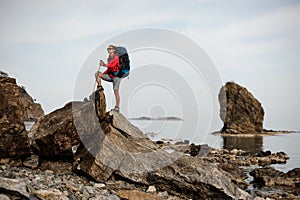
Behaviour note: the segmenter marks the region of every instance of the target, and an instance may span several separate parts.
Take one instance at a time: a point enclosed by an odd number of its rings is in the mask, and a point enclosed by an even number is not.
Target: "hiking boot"
[[[113,110],[114,111],[119,113],[120,108],[118,107],[120,106],[115,106]]]

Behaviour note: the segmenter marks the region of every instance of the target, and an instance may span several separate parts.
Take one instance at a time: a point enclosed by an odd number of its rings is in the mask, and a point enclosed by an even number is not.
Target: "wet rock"
[[[255,134],[263,132],[263,126],[264,112],[263,108],[258,100],[245,88],[233,82],[229,82],[224,86],[222,87],[219,94],[220,112],[220,116],[224,124],[222,130],[223,133],[238,134]]]
[[[193,143],[192,143],[189,148],[188,153],[190,153],[191,156],[200,156],[198,157],[206,156],[210,151],[211,149],[212,148],[207,145],[196,145]]]
[[[264,156],[260,155],[261,156],[256,157],[256,159],[259,165],[263,166],[273,164],[285,164],[289,157],[286,153],[282,152],[279,152],[271,154],[270,150],[269,152],[268,150],[265,154],[264,152]]]
[[[283,172],[278,171],[271,167],[267,167],[265,168],[258,168],[250,172],[250,175],[253,176],[255,182],[263,186],[274,186],[275,184],[275,179],[279,176],[283,174]]]
[[[258,168],[254,170],[249,174],[253,176],[254,182],[262,185],[271,187],[276,186],[293,187],[297,188],[300,184],[300,168],[296,168],[291,170],[286,173],[281,172],[271,167],[268,167],[264,168]]]
[[[0,107],[0,158],[7,158],[12,157],[17,158],[22,156],[29,155],[30,151],[27,133],[25,129],[24,118],[24,111],[22,103],[20,99],[20,87],[16,85],[16,80],[12,78],[6,77],[0,77],[0,100],[1,98]]]
[[[26,185],[23,180],[16,179],[12,179],[1,177],[0,178],[0,189],[1,193],[9,197],[14,198],[18,198],[29,199],[29,194],[26,189]]]

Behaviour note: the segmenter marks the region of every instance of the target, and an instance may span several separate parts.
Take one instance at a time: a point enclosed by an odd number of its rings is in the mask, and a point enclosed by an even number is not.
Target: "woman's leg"
[[[116,103],[116,107],[120,107],[120,98],[119,91],[120,90],[116,89],[114,91]]]
[[[101,86],[101,78],[103,78],[104,74],[98,71],[95,73],[95,76],[98,87]]]
[[[119,90],[121,79],[122,78],[116,77],[114,78],[113,79],[113,86],[115,98],[116,104],[114,110],[118,112],[119,112],[120,106],[120,97]]]

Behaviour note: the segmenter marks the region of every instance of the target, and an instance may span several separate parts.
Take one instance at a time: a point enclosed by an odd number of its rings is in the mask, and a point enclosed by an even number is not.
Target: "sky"
[[[247,89],[261,102],[265,112],[264,127],[268,129],[283,130],[300,130],[299,80],[300,70],[300,2],[288,0],[255,0],[251,1],[231,0],[226,1],[216,0],[174,0],[158,1],[152,0],[112,1],[90,0],[83,1],[75,0],[70,1],[10,0],[0,0],[0,70],[17,79],[17,83],[25,87],[29,94],[41,105],[47,114],[73,100],[81,100],[92,92],[94,84],[93,74],[98,68],[98,60],[107,58],[106,46],[110,41],[127,47],[131,57],[131,74],[129,79],[123,79],[121,86],[121,98],[126,99],[120,105],[127,117],[170,115],[180,116],[186,119],[203,117],[203,123],[212,124],[204,129],[215,130],[221,128],[222,123],[218,115],[217,89],[229,81],[234,81]],[[195,48],[202,59],[199,76],[191,73],[197,56],[190,56]],[[115,106],[111,87],[108,83],[104,83],[108,108]],[[212,69],[215,83],[208,80],[205,67]],[[177,49],[181,46],[188,54],[178,55]],[[143,46],[147,41],[152,41],[154,45]],[[165,40],[164,34],[174,35]],[[192,44],[191,53],[189,47],[184,44]],[[76,94],[79,89],[82,96]],[[122,41],[122,37],[129,40]]]

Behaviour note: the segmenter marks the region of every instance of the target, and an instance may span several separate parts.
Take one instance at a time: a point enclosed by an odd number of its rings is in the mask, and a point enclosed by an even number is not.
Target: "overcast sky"
[[[230,0],[226,1],[204,0],[184,1],[180,0],[166,1],[145,0],[127,1],[76,0],[68,1],[0,0],[0,69],[17,78],[18,84],[25,86],[30,95],[39,102],[47,113],[61,107],[73,99],[76,82],[83,67],[92,53],[104,43],[110,39],[134,30],[152,27],[164,30],[169,30],[186,37],[198,44],[205,52],[217,71],[223,84],[229,81],[234,81],[247,88],[262,104],[265,110],[265,127],[275,129],[300,130],[300,107],[299,102],[300,92],[299,88],[300,84],[300,2],[284,0],[260,0],[246,1]],[[145,86],[144,91],[147,95],[132,92],[143,89],[131,87],[135,80],[133,72],[129,80],[124,80],[121,93],[135,99],[126,103],[122,102],[122,106],[130,107],[130,111],[123,113],[138,116],[151,114],[156,115],[162,114],[181,115],[181,104],[189,101],[178,94],[173,97],[180,97],[176,105],[168,107],[164,99],[173,98],[164,93],[163,89],[157,83],[157,91]],[[170,80],[175,82],[181,78],[198,94],[197,89],[205,87],[205,76],[198,86],[193,77],[177,69],[178,73],[183,75]],[[152,64],[146,57],[136,52],[132,57],[132,70]],[[154,68],[158,67],[161,59],[168,57],[165,53],[153,52],[149,51],[149,58],[155,60]],[[105,85],[108,102],[108,109],[114,105],[110,85]],[[195,98],[199,105],[205,107],[209,104],[206,99],[202,102]],[[107,50],[103,49],[99,54],[99,58],[105,59]],[[86,94],[91,93],[93,86],[93,78],[91,73],[90,90]],[[155,74],[150,75],[162,79],[168,75],[163,76]],[[220,119],[212,129],[216,129],[221,124]],[[95,59],[93,70],[97,70],[98,66]],[[216,96],[211,95],[212,101],[217,101]],[[202,112],[209,116],[210,109]],[[136,40],[145,40],[145,38],[136,38]],[[126,83],[131,91],[126,90]],[[171,94],[175,91],[166,89]],[[161,103],[157,97],[161,95]],[[127,43],[130,52],[130,44]],[[169,64],[164,62],[164,66]]]

